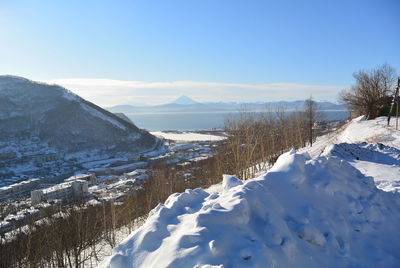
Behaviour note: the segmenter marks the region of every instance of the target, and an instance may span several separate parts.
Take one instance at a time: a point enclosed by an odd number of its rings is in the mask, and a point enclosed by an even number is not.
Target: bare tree
[[[375,119],[379,114],[379,110],[383,108],[387,101],[387,98],[394,85],[395,79],[395,72],[394,68],[387,64],[385,64],[374,69],[365,71],[363,70],[357,72],[353,74],[356,81],[349,91],[342,91],[340,94],[340,99],[346,103],[349,110],[361,115],[366,115],[368,119]]]
[[[307,135],[310,146],[312,146],[315,136],[314,131],[315,125],[317,122],[319,116],[318,111],[318,106],[317,104],[313,99],[311,95],[310,98],[306,100],[305,99],[304,108],[304,112],[303,110],[304,116],[305,126],[307,130]]]

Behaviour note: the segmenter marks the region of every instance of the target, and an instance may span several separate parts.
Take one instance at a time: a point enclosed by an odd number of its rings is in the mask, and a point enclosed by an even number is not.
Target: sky
[[[140,1],[62,0],[22,0],[12,1],[0,0],[0,74],[12,74],[35,80],[60,84],[87,99],[105,107],[121,104],[146,105],[166,103],[182,95],[186,95],[198,101],[267,101],[304,99],[311,95],[318,100],[336,101],[338,91],[348,88],[353,82],[352,74],[357,70],[374,68],[384,63],[388,63],[400,72],[400,0],[344,0],[326,1],[318,0],[279,1],[257,0],[144,0]]]

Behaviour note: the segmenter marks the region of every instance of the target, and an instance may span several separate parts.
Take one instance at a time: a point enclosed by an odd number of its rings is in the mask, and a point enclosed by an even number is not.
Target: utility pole
[[[399,76],[395,92],[393,96],[393,97],[390,109],[388,116],[388,121],[387,125],[389,126],[390,121],[393,109],[393,107],[396,101],[396,131],[398,128],[398,118],[399,112],[398,114],[399,97],[400,82],[400,78]]]
[[[396,99],[396,130],[398,130],[398,125],[399,109],[399,96],[397,96]],[[397,90],[398,92],[399,87],[398,85]]]

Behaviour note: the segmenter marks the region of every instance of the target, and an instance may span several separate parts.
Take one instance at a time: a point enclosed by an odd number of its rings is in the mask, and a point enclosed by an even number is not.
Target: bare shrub
[[[305,111],[288,112],[282,107],[275,108],[267,107],[265,112],[257,113],[251,112],[247,110],[240,110],[238,116],[227,119],[225,125],[228,136],[226,146],[224,151],[226,156],[227,166],[231,170],[233,170],[235,175],[245,180],[253,177],[259,171],[274,163],[279,155],[291,148],[297,148],[305,146],[307,140],[311,140],[312,144],[313,135],[312,130],[317,117],[316,106],[314,101],[310,100]]]
[[[349,110],[354,112],[359,115],[366,115],[368,119],[375,119],[379,114],[379,110],[383,108],[387,101],[387,98],[394,86],[395,78],[395,72],[394,68],[387,64],[385,64],[374,69],[365,71],[361,70],[353,74],[355,81],[355,83],[349,91],[342,91],[340,94],[340,99],[345,102]]]

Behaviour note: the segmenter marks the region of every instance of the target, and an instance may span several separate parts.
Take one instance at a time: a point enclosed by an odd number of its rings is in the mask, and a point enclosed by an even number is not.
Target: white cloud
[[[107,79],[94,79],[73,78],[69,79],[57,79],[45,81],[48,83],[58,84],[63,86],[82,97],[102,106],[110,106],[122,104],[143,105],[151,105],[167,103],[182,95],[186,95],[198,101],[205,102],[244,102],[290,100],[304,99],[308,97],[312,94],[315,99],[320,100],[336,100],[337,94],[344,86],[307,85],[303,84],[287,83],[274,83],[257,85],[253,84],[224,83],[210,82],[184,81],[160,82],[127,81]]]

